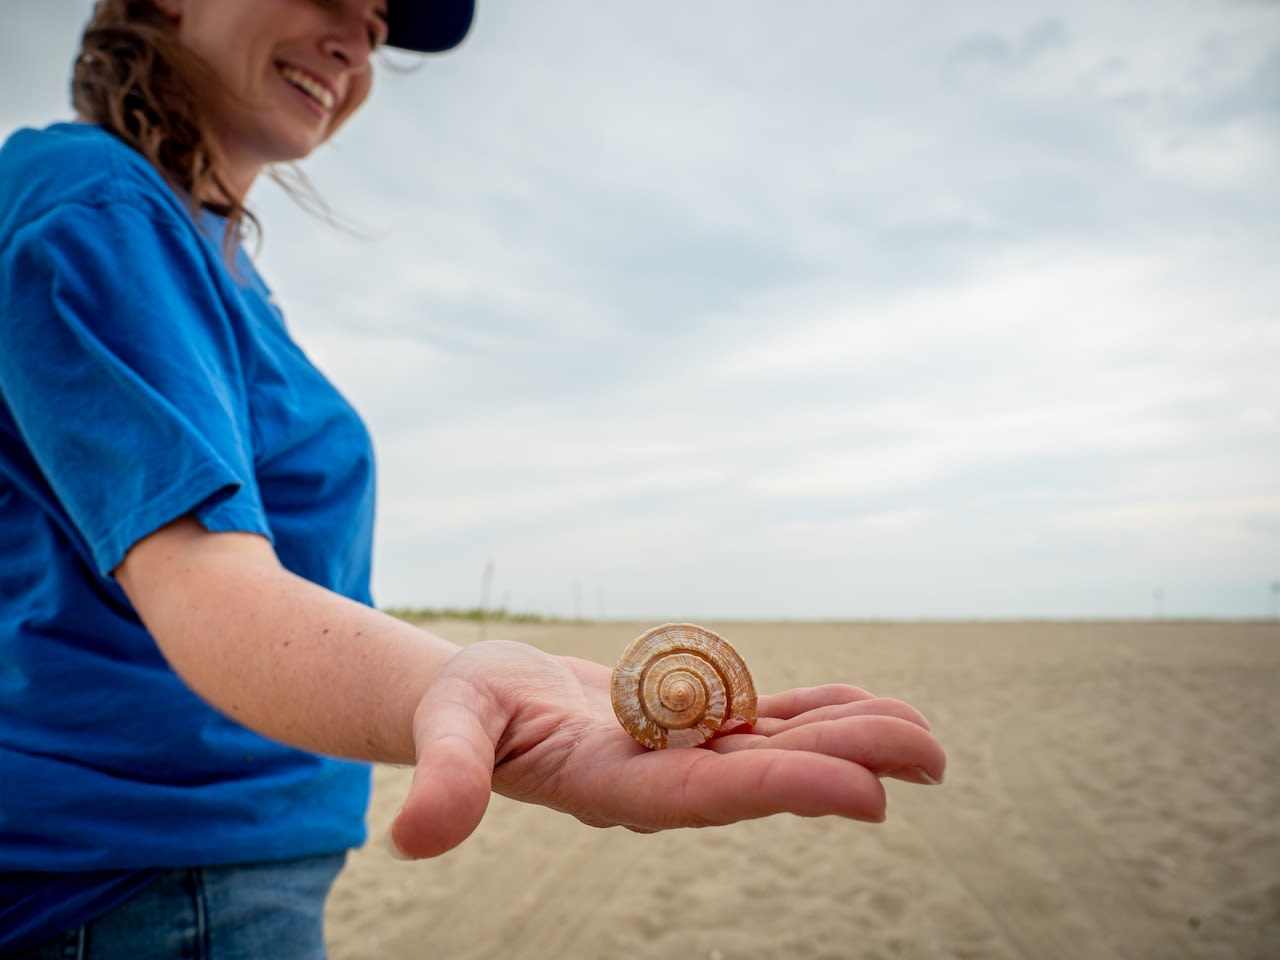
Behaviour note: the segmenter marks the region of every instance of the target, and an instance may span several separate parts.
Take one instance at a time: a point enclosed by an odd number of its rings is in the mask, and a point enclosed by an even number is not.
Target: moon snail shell
[[[691,624],[666,624],[650,629],[628,644],[612,673],[611,700],[620,723],[634,739],[650,749],[698,746],[734,719],[750,724],[757,720],[757,694],[750,674],[742,658],[726,640],[708,629]]]

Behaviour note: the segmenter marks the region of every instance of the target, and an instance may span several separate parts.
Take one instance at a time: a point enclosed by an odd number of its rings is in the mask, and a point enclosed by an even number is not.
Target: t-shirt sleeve
[[[210,530],[245,530],[271,536],[254,477],[252,424],[237,339],[233,281],[194,227],[160,211],[117,201],[101,204],[68,204],[22,229],[0,258],[0,392],[44,481],[82,540],[99,575],[108,576],[135,542],[171,520],[191,512]]]

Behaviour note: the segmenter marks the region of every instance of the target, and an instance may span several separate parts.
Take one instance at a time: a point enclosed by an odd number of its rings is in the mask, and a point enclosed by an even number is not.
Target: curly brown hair
[[[104,127],[147,159],[179,193],[189,198],[193,214],[205,207],[227,218],[225,245],[228,257],[246,226],[260,235],[260,225],[226,183],[217,167],[216,155],[196,94],[205,67],[177,41],[170,19],[150,0],[98,0],[83,34],[71,82],[71,103],[80,118]]]

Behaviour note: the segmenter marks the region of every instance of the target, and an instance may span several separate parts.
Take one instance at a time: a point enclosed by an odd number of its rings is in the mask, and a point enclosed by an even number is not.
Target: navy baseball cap
[[[412,51],[431,53],[446,51],[458,45],[465,38],[471,25],[474,9],[474,0],[390,0],[387,13],[388,33],[386,42],[389,46]]]

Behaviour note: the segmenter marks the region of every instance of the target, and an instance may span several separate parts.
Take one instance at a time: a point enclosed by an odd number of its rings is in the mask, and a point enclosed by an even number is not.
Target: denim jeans
[[[323,960],[326,955],[323,933],[323,907],[332,884],[346,859],[343,853],[291,861],[217,867],[166,870],[133,897],[93,921],[34,947],[6,956],[4,960]]]

